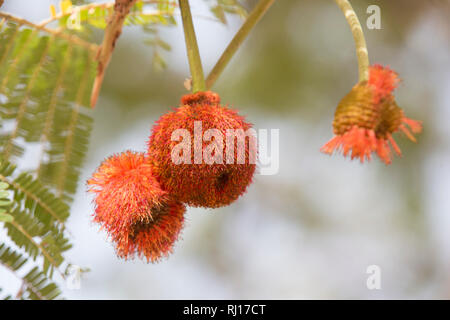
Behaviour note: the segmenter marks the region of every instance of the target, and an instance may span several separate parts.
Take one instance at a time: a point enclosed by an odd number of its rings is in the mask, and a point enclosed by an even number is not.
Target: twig
[[[102,44],[98,51],[97,56],[98,63],[97,68],[97,75],[94,82],[91,97],[91,107],[95,107],[99,94],[105,73],[107,67],[110,61],[116,42],[122,31],[124,21],[130,10],[137,0],[116,0],[114,7],[114,11],[108,22]]]

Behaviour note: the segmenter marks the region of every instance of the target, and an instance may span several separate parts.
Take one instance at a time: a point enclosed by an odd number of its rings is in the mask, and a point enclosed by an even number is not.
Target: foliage
[[[16,170],[15,166],[6,161],[1,161],[0,168],[0,221],[4,224],[10,239],[17,247],[23,250],[25,254],[20,253],[4,244],[0,244],[0,263],[18,276],[22,281],[22,288],[18,294],[19,298],[43,299],[54,299],[60,294],[58,287],[48,279],[52,277],[53,270],[58,270],[63,262],[62,253],[71,247],[64,235],[63,226],[69,214],[68,205],[54,196],[36,180],[26,173],[21,173],[15,178],[13,177]],[[29,258],[36,261],[38,257],[42,257],[42,271],[36,265],[24,275],[22,270]]]
[[[235,14],[241,17],[241,18],[245,18],[247,16],[247,12],[245,8],[236,0],[213,0],[214,4],[211,6],[211,10],[215,17],[225,24],[227,23],[226,14]]]

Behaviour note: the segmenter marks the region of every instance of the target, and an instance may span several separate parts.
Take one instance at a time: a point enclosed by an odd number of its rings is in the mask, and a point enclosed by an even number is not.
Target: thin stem
[[[349,1],[345,0],[335,0],[335,1],[342,11],[347,21],[351,28],[355,43],[357,56],[358,60],[359,76],[359,82],[367,81],[369,77],[369,60],[367,47],[362,28],[358,18],[356,14]]]
[[[205,91],[205,82],[199,51],[191,15],[190,6],[188,0],[179,0],[179,5],[181,13],[186,44],[186,48],[189,62],[190,70],[192,77],[192,90],[194,93],[198,91]]]
[[[207,78],[206,82],[206,86],[208,89],[211,88],[223,71],[233,56],[239,48],[248,35],[249,33],[270,7],[276,0],[260,0],[258,3],[249,15],[244,23],[231,41],[214,67]]]

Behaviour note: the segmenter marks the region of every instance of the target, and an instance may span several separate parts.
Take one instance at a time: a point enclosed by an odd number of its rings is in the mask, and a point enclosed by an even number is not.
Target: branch
[[[94,82],[91,97],[91,107],[95,107],[100,91],[106,69],[110,61],[117,40],[121,34],[125,19],[130,10],[137,0],[116,0],[114,7],[114,11],[105,30],[105,33],[103,41],[97,55],[98,64],[97,69],[97,75]]]

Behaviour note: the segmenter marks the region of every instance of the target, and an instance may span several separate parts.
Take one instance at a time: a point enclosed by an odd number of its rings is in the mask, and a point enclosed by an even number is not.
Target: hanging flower
[[[171,199],[166,191],[162,190],[158,182],[154,177],[151,167],[143,153],[136,153],[129,150],[120,154],[114,155],[104,161],[88,181],[89,191],[95,194],[95,211],[93,220],[98,223],[107,231],[111,238],[115,242],[118,255],[126,259],[135,255],[144,256],[150,261],[154,262],[171,251],[171,247],[177,238],[183,224],[183,216],[185,209],[183,205]]]
[[[395,132],[401,131],[411,140],[415,142],[416,140],[413,134],[421,132],[422,128],[422,122],[406,118],[403,111],[396,103],[393,94],[394,89],[398,86],[399,80],[397,73],[387,67],[376,65],[369,68],[369,80],[356,84],[352,89],[341,101],[336,110],[333,125],[335,136],[321,148],[322,152],[331,154],[335,151],[342,151],[344,156],[350,155],[351,159],[359,158],[361,162],[371,159],[371,154],[375,153],[387,164],[391,163],[391,147],[400,156],[401,151],[391,135]]]
[[[214,208],[227,205],[231,203],[244,193],[251,182],[255,171],[256,143],[255,136],[239,137],[244,139],[244,145],[235,142],[238,138],[230,142],[227,138],[227,132],[231,129],[239,133],[244,133],[253,126],[235,111],[219,104],[221,99],[218,94],[208,91],[183,96],[179,107],[173,111],[162,116],[153,128],[148,145],[148,153],[155,174],[164,190],[168,191],[175,199],[188,205]],[[179,150],[185,159],[179,163],[174,162],[173,153]],[[182,134],[173,139],[173,134],[180,129],[184,130]],[[230,143],[234,144],[233,152],[227,153]],[[207,133],[215,133],[206,139]]]

